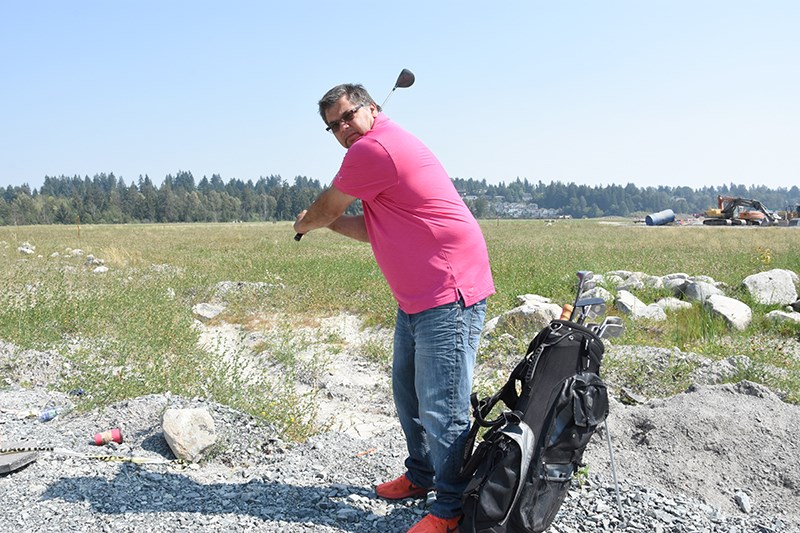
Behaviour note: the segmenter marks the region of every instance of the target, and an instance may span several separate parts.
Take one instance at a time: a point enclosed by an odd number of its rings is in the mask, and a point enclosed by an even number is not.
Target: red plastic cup
[[[121,432],[119,428],[112,428],[114,429],[94,434],[94,444],[99,445],[103,445],[113,441],[119,444],[123,443],[123,438]]]

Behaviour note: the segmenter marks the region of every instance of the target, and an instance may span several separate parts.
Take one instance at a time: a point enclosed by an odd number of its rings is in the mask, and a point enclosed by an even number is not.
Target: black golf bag
[[[607,389],[598,375],[605,347],[601,340],[593,331],[570,321],[554,320],[533,339],[526,354],[513,371],[507,382],[496,394],[479,401],[476,395],[472,395],[474,421],[466,447],[462,474],[470,480],[463,497],[464,519],[458,530],[464,533],[536,533],[544,531],[554,519],[567,493],[573,475],[580,466],[584,450],[598,425],[604,421],[608,412]],[[493,420],[486,419],[500,400],[507,407]],[[487,428],[480,443],[474,447],[479,428]]]

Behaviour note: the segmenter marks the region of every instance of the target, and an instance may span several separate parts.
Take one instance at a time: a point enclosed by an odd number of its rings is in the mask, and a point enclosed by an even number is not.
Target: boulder
[[[484,333],[488,335],[500,334],[509,332],[513,333],[520,331],[537,332],[542,329],[553,320],[559,318],[562,306],[552,303],[550,299],[537,295],[525,294],[517,297],[523,304],[499,316],[496,321],[489,321],[484,328]]]
[[[189,462],[197,462],[205,451],[216,442],[217,438],[215,423],[208,411],[204,408],[174,409],[165,410],[162,420],[162,427],[166,441],[176,457]]]
[[[614,273],[609,273],[604,276],[604,284],[607,286],[616,287],[624,283],[626,279],[618,274]]]
[[[779,310],[775,310],[766,314],[765,318],[773,321],[779,323],[796,323],[800,324],[800,312],[788,312]]]
[[[667,319],[665,311],[656,304],[646,305],[629,291],[622,290],[617,293],[617,297],[615,301],[615,306],[618,310],[634,319],[646,319],[658,321],[662,321]]]
[[[687,299],[692,301],[705,302],[710,296],[715,295],[722,296],[723,292],[714,285],[708,281],[692,280],[687,282],[683,289],[683,296]]]
[[[596,287],[588,290],[583,293],[583,298],[602,298],[606,302],[612,302],[614,299],[614,295],[607,290],[602,287],[596,286]]]
[[[712,294],[704,301],[704,305],[714,314],[722,317],[730,327],[740,330],[746,329],[750,324],[752,320],[752,311],[749,306],[736,299],[717,294]]]
[[[673,311],[685,309],[689,309],[693,306],[691,303],[672,297],[668,297],[666,298],[662,298],[654,303],[665,310]]]
[[[766,305],[788,305],[794,302],[798,299],[798,295],[795,284],[797,276],[793,272],[780,269],[775,269],[768,271],[754,274],[745,278],[742,283],[756,302]]]
[[[665,283],[672,280],[687,280],[691,277],[685,273],[672,273],[662,276],[662,282]]]
[[[666,276],[663,282],[663,286],[667,289],[671,291],[673,295],[679,296],[683,295],[686,286],[689,282],[688,278],[681,278],[677,277],[669,278],[667,280]]]

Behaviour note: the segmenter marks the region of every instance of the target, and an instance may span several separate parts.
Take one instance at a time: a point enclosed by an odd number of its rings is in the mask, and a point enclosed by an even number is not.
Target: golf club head
[[[602,304],[593,305],[585,307],[580,317],[580,321],[581,325],[586,319],[595,319],[605,314],[606,310],[606,306],[604,303]]]
[[[606,324],[606,326],[601,328],[599,332],[598,331],[598,336],[603,339],[608,338],[615,338],[619,337],[623,334],[625,329],[623,325],[613,324]]]
[[[413,73],[409,70],[404,68],[399,75],[394,86],[382,103],[380,107],[381,111],[386,104],[394,92],[398,88],[407,88],[413,85],[415,81],[415,77]]]
[[[393,88],[407,88],[413,85],[415,78],[414,73],[404,67],[399,75],[395,84]]]

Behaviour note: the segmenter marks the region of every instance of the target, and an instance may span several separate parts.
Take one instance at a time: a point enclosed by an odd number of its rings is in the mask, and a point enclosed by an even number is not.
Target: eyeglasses
[[[343,123],[352,121],[357,111],[364,107],[364,104],[360,104],[355,107],[341,115],[340,119],[329,122],[326,131],[334,133],[338,132],[342,124]]]

